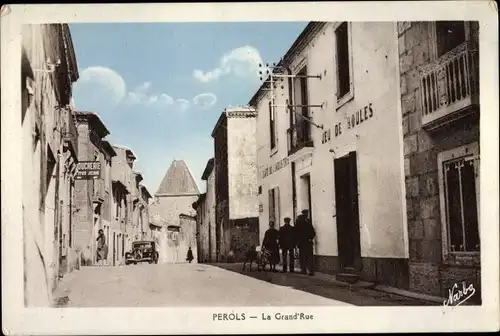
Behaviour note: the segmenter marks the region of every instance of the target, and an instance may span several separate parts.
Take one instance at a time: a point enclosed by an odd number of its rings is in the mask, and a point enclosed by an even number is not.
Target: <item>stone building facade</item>
[[[217,262],[216,245],[216,232],[215,209],[215,187],[214,183],[215,179],[214,170],[214,158],[209,159],[202,175],[202,180],[206,181],[206,192],[200,195],[197,201],[193,204],[193,208],[196,210],[197,226],[197,236],[198,258],[199,262]]]
[[[113,217],[109,242],[110,259],[113,265],[120,265],[124,263],[125,252],[130,249],[133,238],[134,227],[133,224],[133,202],[137,195],[135,191],[136,181],[135,175],[133,172],[133,165],[136,157],[132,150],[128,147],[114,144],[113,148],[117,154],[113,159],[112,164],[112,176],[113,200],[112,205]]]
[[[179,243],[179,249],[178,258],[177,262],[183,262],[187,261],[187,257],[188,249],[191,248],[193,255],[194,259],[192,260],[193,264],[198,262],[197,239],[196,240],[197,232],[197,226],[196,217],[191,215],[184,214],[180,214],[179,217],[180,232]]]
[[[402,119],[404,142],[404,164],[409,240],[409,260],[410,290],[445,297],[454,284],[472,284],[479,293],[481,284],[479,221],[479,167],[480,161],[479,138],[479,22],[447,21],[432,22],[398,22],[398,32],[400,67]],[[475,295],[470,300],[480,301],[481,295]]]
[[[102,144],[103,154],[100,161],[102,169],[100,178],[96,180],[95,193],[98,195],[102,195],[102,205],[99,228],[103,229],[106,239],[106,243],[108,246],[108,255],[104,262],[105,265],[112,265],[112,260],[110,256],[109,248],[113,230],[112,231],[113,211],[113,193],[112,170],[112,165],[113,159],[117,154],[110,143],[103,139]]]
[[[259,173],[258,178],[260,214],[260,242],[271,220],[282,225],[284,217],[290,217],[294,223],[297,216],[303,209],[307,209],[316,231],[314,250],[316,270],[335,275],[340,279],[356,280],[360,278],[402,288],[408,288],[408,246],[404,205],[401,116],[398,93],[399,85],[396,23],[384,22],[310,22],[273,71],[273,92],[267,80],[249,103],[258,110],[257,132]]]
[[[109,191],[106,193],[105,174],[106,161],[113,155],[113,151],[105,144],[104,139],[110,132],[96,113],[85,111],[77,111],[76,116],[78,131],[78,160],[80,164],[87,162],[100,162],[100,170],[98,176],[93,179],[78,179],[75,183],[75,201],[77,216],[75,227],[74,239],[76,248],[79,254],[79,261],[81,265],[86,266],[95,264],[96,260],[96,241],[98,230],[103,228],[103,219],[105,224],[111,201]]]
[[[21,123],[23,138],[23,150],[22,154],[23,180],[22,190],[24,247],[24,290],[26,306],[48,306],[52,298],[52,292],[61,276],[71,268],[68,267],[73,245],[73,186],[76,164],[76,153],[78,149],[73,113],[70,105],[72,94],[72,83],[78,79],[78,70],[68,24],[44,24],[42,25],[23,25],[21,55],[21,85],[22,100]]]
[[[176,262],[180,260],[178,246],[179,246],[178,235],[180,231],[180,214],[191,216],[197,215],[191,205],[198,199],[200,192],[198,186],[186,162],[182,160],[174,160],[165,175],[155,195],[155,199],[151,204],[149,208],[150,214],[153,218],[158,218],[157,223],[161,222],[164,226],[161,230],[159,241],[159,258],[160,262]]]
[[[149,204],[152,197],[145,185],[139,184],[139,191],[140,197],[138,206],[139,210],[139,226],[141,234],[141,239],[152,239],[152,232],[150,227]]]
[[[214,139],[215,163],[215,195],[216,209],[215,213],[216,229],[216,242],[217,260],[222,261],[241,261],[244,257],[245,252],[254,245],[258,245],[259,235],[258,212],[257,162],[256,118],[257,114],[254,108],[246,106],[225,109],[215,126],[212,135]]]

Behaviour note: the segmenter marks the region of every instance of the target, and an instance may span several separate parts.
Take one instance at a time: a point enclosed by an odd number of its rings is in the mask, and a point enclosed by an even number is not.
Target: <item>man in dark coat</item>
[[[294,227],[290,225],[291,218],[287,217],[283,219],[285,223],[279,230],[279,244],[282,251],[283,269],[284,274],[287,270],[287,266],[288,254],[290,258],[289,261],[289,266],[290,272],[294,272],[294,250],[296,242],[295,241],[295,234]]]
[[[314,275],[313,256],[313,241],[316,235],[315,230],[308,216],[309,210],[303,210],[301,214],[297,218],[295,226],[296,242],[299,249],[299,257],[301,268],[301,274],[306,274],[308,270],[310,275]]]
[[[103,265],[105,260],[107,259],[108,248],[107,247],[104,232],[102,229],[99,229],[98,234],[98,236],[96,240],[97,242],[97,257],[96,259],[98,263],[98,265]]]

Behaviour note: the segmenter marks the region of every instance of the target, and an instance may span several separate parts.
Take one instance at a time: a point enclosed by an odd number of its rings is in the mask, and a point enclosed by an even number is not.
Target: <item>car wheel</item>
[[[137,265],[137,262],[134,262],[134,265]]]

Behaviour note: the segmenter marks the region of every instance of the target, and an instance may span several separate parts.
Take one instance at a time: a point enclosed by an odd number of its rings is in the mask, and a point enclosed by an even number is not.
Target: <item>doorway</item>
[[[305,209],[309,210],[309,217],[312,223],[313,220],[312,215],[312,208],[311,187],[311,178],[309,173],[304,175],[300,176],[301,182],[301,191],[300,189],[301,199],[302,209],[299,209],[299,212]]]
[[[113,266],[117,265],[116,264],[116,234],[117,233],[113,232]]]
[[[356,152],[350,152],[348,155],[334,160],[335,196],[336,208],[337,241],[338,247],[339,269],[342,272],[355,272],[361,270],[360,236],[359,221],[358,191],[357,174],[357,157]]]

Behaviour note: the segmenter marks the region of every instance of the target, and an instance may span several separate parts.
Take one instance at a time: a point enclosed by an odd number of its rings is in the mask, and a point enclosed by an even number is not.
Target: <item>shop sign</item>
[[[99,178],[101,170],[101,163],[98,161],[82,161],[77,163],[77,169],[75,179],[83,180],[90,179],[94,179]]]

